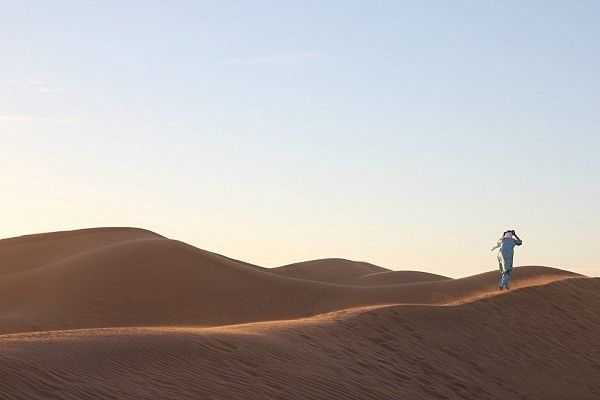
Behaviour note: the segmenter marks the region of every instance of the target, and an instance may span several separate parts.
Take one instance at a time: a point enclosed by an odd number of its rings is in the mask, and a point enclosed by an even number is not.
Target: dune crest
[[[597,393],[600,290],[600,280],[549,267],[529,266],[515,268],[511,292],[497,291],[497,270],[459,279],[414,271],[391,271],[372,264],[341,259],[315,260],[269,269],[217,254],[144,230],[129,228],[105,228],[33,235],[0,240],[0,393],[2,398],[29,399],[157,399],[342,399],[451,398],[502,399],[509,398],[594,399]]]
[[[376,286],[413,283],[433,281],[450,280],[451,278],[436,274],[418,271],[383,271],[385,272],[380,272],[363,275],[344,280],[339,282],[347,285],[366,286]]]
[[[55,262],[91,250],[96,250],[102,247],[131,240],[164,238],[160,235],[144,229],[123,227],[113,228],[95,228],[27,235],[0,240],[0,275],[17,273]]]
[[[327,258],[294,263],[270,269],[272,272],[283,276],[315,281],[322,282],[334,283],[369,274],[388,271],[388,269],[365,262],[355,261],[338,258]]]
[[[336,312],[296,322],[285,321],[216,328],[113,328],[0,335],[0,381],[5,397],[14,398],[44,399],[50,396],[68,399],[119,398],[153,399],[158,398],[197,399],[211,397],[225,399],[387,399],[404,398],[493,400],[511,398],[592,400],[597,398],[597,377],[600,370],[598,339],[600,331],[600,278],[573,278],[521,289],[455,306],[401,305],[367,309],[360,312]]]
[[[353,284],[299,279],[285,274],[298,270],[298,266],[283,268],[277,272],[193,247],[148,231],[128,228],[107,228],[28,236],[0,241],[4,275],[0,275],[0,333],[111,327],[183,325],[212,326],[300,318],[348,308],[386,304],[444,304],[496,294],[497,273],[492,272],[461,279],[445,279],[381,285],[381,276],[396,279],[399,275],[371,264],[338,259],[302,263],[300,270],[315,272],[323,265],[323,278],[376,279],[377,285],[372,282]],[[542,267],[520,267],[515,272],[514,288],[544,283],[575,276],[570,272]]]

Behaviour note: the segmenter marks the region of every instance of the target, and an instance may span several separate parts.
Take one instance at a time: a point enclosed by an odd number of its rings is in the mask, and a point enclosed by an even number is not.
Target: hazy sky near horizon
[[[417,269],[458,277],[498,268],[491,248],[504,229],[515,228],[525,244],[516,251],[516,265],[548,265],[600,276],[600,1],[305,1],[301,2],[161,1],[0,1],[0,183],[0,237],[94,226],[138,226],[244,261],[270,267],[314,258],[337,257],[368,261],[391,269]]]

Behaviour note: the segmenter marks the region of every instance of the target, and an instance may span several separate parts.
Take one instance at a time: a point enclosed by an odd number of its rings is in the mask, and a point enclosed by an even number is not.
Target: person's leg
[[[503,257],[503,266],[504,270],[511,270],[513,266],[513,257],[511,256],[505,256],[507,257]]]
[[[507,269],[504,274],[505,277],[504,282],[504,287],[505,289],[509,289],[510,284],[510,280],[512,269],[511,267],[511,269]]]
[[[503,286],[506,290],[507,289],[509,288],[510,280],[510,276],[512,271],[513,263],[513,257],[503,257],[503,266],[504,270],[503,279]]]
[[[501,290],[506,288],[507,284],[507,272],[508,271],[504,270],[501,276],[501,280],[500,281],[499,286]]]
[[[504,289],[505,271],[505,270],[504,266],[505,262],[500,251],[497,257],[499,264],[499,269],[501,274],[500,279],[498,285],[500,290]]]

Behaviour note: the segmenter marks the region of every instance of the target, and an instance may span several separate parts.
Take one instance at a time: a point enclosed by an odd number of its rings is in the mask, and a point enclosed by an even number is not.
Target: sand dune
[[[213,253],[143,230],[127,228],[106,228],[25,236],[0,241],[0,398],[31,399],[144,398],[213,399],[452,399],[561,398],[592,399],[597,393],[595,378],[600,374],[600,317],[600,281],[554,268],[535,266],[516,267],[510,293],[496,290],[497,270],[457,280],[417,271],[391,271],[368,263],[339,259],[316,260],[268,269]]]
[[[162,236],[146,230],[134,228],[93,228],[70,231],[36,234],[23,236],[0,240],[0,275],[21,272],[67,258],[74,255],[113,244],[132,240],[154,238],[162,238]]]
[[[418,271],[394,271],[375,265],[368,263],[336,258],[323,259],[313,260],[290,264],[284,266],[271,269],[271,271],[277,274],[289,277],[306,280],[357,286],[375,286],[395,284],[401,284],[450,279],[444,276]]]
[[[0,387],[6,398],[44,399],[48,398],[77,399],[107,398],[130,399],[176,398],[181,399],[420,399],[598,399],[600,316],[600,279],[576,278],[519,290],[455,306],[395,306],[330,313],[303,320],[260,323],[220,328],[121,328],[33,333],[0,336]]]
[[[433,281],[452,279],[447,277],[435,274],[418,271],[386,271],[384,272],[373,273],[359,276],[337,282],[349,285],[364,286],[377,286],[397,284],[402,284]]]
[[[388,269],[365,262],[360,262],[337,258],[322,259],[313,260],[290,264],[272,269],[272,272],[281,275],[294,278],[324,282],[338,282],[374,273],[389,271]]]
[[[31,243],[32,251],[21,243],[19,255],[41,250],[52,255],[48,264],[22,263],[23,269],[0,276],[0,333],[100,327],[176,325],[197,325],[208,326],[304,317],[350,307],[396,303],[441,304],[494,293],[497,278],[496,273],[487,273],[463,279],[419,282],[410,284],[379,286],[351,286],[290,278],[266,269],[240,262],[144,231],[125,231],[110,229],[103,235],[98,230],[93,233],[98,248],[92,249],[90,244],[81,253],[69,248],[62,239],[68,238],[73,243],[92,243],[89,230],[56,238],[52,235],[41,236]],[[514,287],[543,283],[572,276],[569,272],[541,267],[521,267],[516,275]],[[382,269],[365,263],[352,263],[353,270],[369,271]],[[344,261],[334,265],[334,270],[343,268]],[[58,243],[59,251],[53,253],[53,243]],[[107,239],[116,232],[113,242]],[[322,264],[331,265],[327,259]]]

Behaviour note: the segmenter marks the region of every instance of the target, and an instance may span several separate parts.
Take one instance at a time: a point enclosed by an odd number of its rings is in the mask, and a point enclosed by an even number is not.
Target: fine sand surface
[[[552,268],[536,266],[516,267],[510,292],[496,290],[497,270],[457,280],[417,271],[392,271],[364,262],[336,259],[315,260],[269,269],[221,256],[144,230],[128,228],[103,228],[25,236],[0,241],[0,398],[21,399],[377,399],[598,399],[600,370],[600,280]]]

